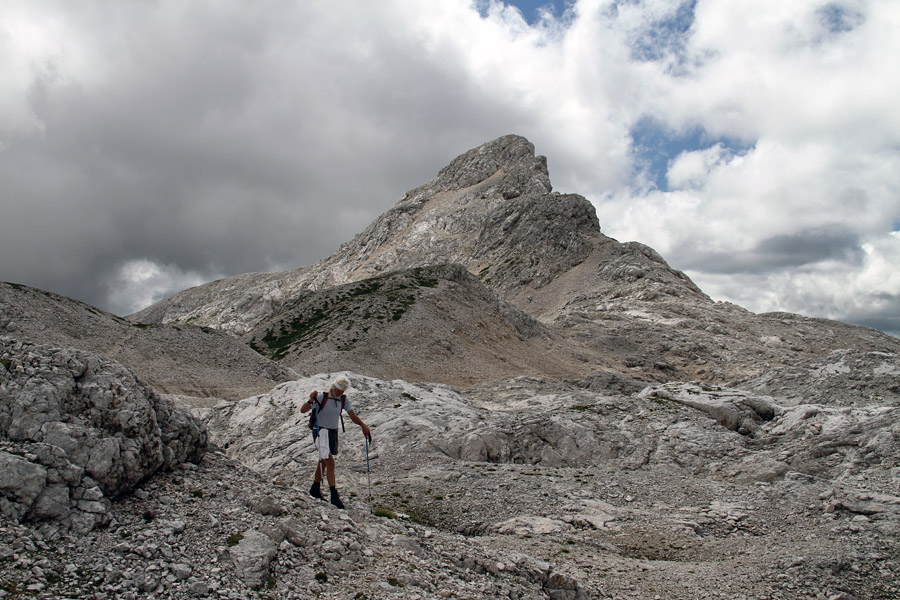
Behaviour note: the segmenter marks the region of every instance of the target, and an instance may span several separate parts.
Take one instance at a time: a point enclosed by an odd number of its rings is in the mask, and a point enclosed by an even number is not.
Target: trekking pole
[[[370,462],[369,461],[369,437],[367,436],[365,440],[366,456],[367,477],[368,483],[368,501],[370,508],[370,512],[374,512],[372,505],[371,492]]]

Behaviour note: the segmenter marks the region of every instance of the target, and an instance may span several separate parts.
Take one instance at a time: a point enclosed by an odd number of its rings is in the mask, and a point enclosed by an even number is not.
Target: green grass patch
[[[418,505],[416,506],[407,506],[406,509],[409,515],[410,520],[414,522],[427,527],[438,528],[442,527],[441,514],[441,510],[431,505],[424,506]]]
[[[389,508],[380,506],[374,508],[373,512],[375,516],[388,518],[391,519],[396,519],[397,517],[395,512]]]
[[[650,396],[649,400],[659,408],[677,410],[682,406],[677,402],[668,397],[656,395]]]

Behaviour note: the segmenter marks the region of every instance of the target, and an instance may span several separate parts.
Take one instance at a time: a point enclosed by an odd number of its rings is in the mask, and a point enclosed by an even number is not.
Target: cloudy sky
[[[505,3],[495,0],[78,0],[4,0],[0,5],[0,278],[58,292],[123,315],[186,287],[226,275],[309,265],[328,255],[460,153],[506,133],[524,134],[547,158],[555,190],[582,194],[594,202],[605,234],[650,245],[718,300],[730,300],[756,312],[782,310],[858,322],[900,334],[900,2],[879,0],[591,0]]]

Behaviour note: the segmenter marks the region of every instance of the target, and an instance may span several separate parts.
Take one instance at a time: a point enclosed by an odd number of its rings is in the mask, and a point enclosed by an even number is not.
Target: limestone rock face
[[[131,491],[134,487],[160,469],[171,469],[185,461],[199,461],[205,449],[206,433],[204,425],[140,383],[121,365],[81,350],[32,345],[0,337],[0,462],[2,466],[0,508],[6,517],[16,519],[58,519],[77,529],[88,529],[107,520],[109,501]]]
[[[470,187],[484,181],[502,169],[514,173],[507,184],[505,197],[512,198],[529,192],[548,193],[552,190],[548,173],[546,158],[542,156],[535,157],[533,145],[521,136],[506,135],[467,152],[457,157],[448,165],[439,171],[437,178],[433,182],[432,187],[448,191]]]
[[[748,448],[760,447],[760,451],[750,453],[724,469],[729,475],[751,480],[769,480],[781,478],[788,470],[812,476],[855,483],[883,493],[896,492],[897,474],[893,469],[900,461],[900,406],[832,406],[816,403],[788,405],[782,400],[735,388],[702,386],[692,383],[672,383],[648,387],[639,396],[665,405],[671,403],[690,407],[708,415],[724,428],[739,433],[748,440]],[[766,447],[778,450],[772,453],[761,450]]]

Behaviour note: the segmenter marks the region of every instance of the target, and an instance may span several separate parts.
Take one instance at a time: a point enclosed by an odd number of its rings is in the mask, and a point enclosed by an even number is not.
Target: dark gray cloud
[[[272,11],[185,9],[184,13],[176,5],[120,4],[110,16],[96,5],[81,15],[66,14],[80,39],[100,57],[90,78],[67,78],[54,67],[34,75],[27,101],[41,129],[7,139],[0,167],[5,215],[0,230],[0,278],[53,290],[122,314],[134,308],[126,293],[111,288],[122,285],[121,268],[144,259],[181,274],[168,278],[174,282],[240,273],[304,266],[329,254],[415,186],[425,182],[456,154],[512,127],[518,114],[467,83],[466,73],[452,62],[442,65],[425,56],[414,38],[394,38],[389,28],[346,27],[346,39],[325,39],[336,31],[315,21],[329,18],[313,9],[271,7]]]
[[[895,300],[890,305],[887,310],[881,313],[867,314],[859,314],[851,313],[842,318],[848,322],[880,330],[894,337],[900,338],[900,300]]]
[[[787,234],[781,234],[763,239],[750,250],[725,252],[698,251],[691,246],[681,246],[673,255],[676,262],[683,268],[706,273],[718,274],[735,273],[763,274],[793,269],[826,261],[834,261],[851,265],[860,265],[865,257],[860,236],[842,225],[833,225],[806,229]]]

